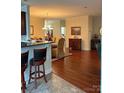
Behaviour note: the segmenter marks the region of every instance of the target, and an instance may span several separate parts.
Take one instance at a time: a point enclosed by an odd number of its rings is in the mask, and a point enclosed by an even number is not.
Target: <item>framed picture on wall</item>
[[[71,27],[71,35],[81,35],[81,27]]]
[[[33,35],[34,33],[34,26],[32,25],[30,25],[30,35]]]

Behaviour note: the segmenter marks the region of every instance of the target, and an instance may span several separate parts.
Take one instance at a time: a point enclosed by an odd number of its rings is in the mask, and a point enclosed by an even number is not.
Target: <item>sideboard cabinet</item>
[[[69,39],[69,49],[74,50],[81,50],[81,39]]]

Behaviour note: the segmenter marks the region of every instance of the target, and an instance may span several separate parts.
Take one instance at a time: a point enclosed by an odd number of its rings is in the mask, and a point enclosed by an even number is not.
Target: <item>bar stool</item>
[[[30,61],[30,67],[29,80],[29,84],[31,79],[35,79],[35,88],[37,88],[37,79],[44,77],[45,81],[46,82],[47,82],[45,74],[45,69],[44,65],[46,58],[46,48],[42,49],[34,49],[34,59],[33,57]],[[43,67],[43,71],[41,70],[40,69],[41,64]],[[33,65],[35,68],[35,69],[33,72],[32,69]],[[41,76],[41,74],[42,74],[42,75]],[[34,75],[34,76],[33,77],[33,75]]]
[[[28,54],[29,52],[28,51],[24,53],[21,53],[21,78],[22,88],[22,92],[25,93],[26,84],[24,76],[24,73],[27,67],[28,59]]]

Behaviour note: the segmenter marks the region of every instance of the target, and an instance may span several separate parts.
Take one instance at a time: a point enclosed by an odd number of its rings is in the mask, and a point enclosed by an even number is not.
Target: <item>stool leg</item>
[[[30,67],[29,78],[28,84],[30,84],[31,76],[32,68],[31,64]]]
[[[38,77],[40,77],[40,69],[38,65]]]
[[[43,65],[43,73],[45,81],[47,84],[47,80],[45,75],[45,71],[44,64]]]
[[[35,90],[37,87],[37,78],[36,80],[37,76],[37,69],[35,64]]]
[[[24,77],[24,73],[25,72],[21,71],[21,76],[22,88],[22,93],[25,93],[26,83]]]

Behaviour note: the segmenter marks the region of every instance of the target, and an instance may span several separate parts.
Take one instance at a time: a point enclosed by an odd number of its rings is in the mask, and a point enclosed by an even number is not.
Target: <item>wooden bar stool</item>
[[[44,65],[46,58],[46,48],[42,49],[34,49],[34,59],[33,57],[30,61],[30,67],[29,80],[29,84],[31,79],[35,79],[35,88],[37,88],[37,79],[44,77],[45,81],[46,82],[47,82],[45,74],[45,69]],[[33,70],[32,72],[32,66],[36,67],[35,68],[34,72]],[[41,70],[40,69],[41,64],[43,67],[43,71]],[[33,77],[33,75],[34,75],[34,76]]]
[[[24,52],[26,53],[22,53],[21,56],[21,78],[22,88],[22,92],[25,93],[26,84],[24,76],[24,73],[27,67],[28,59],[28,52]]]

